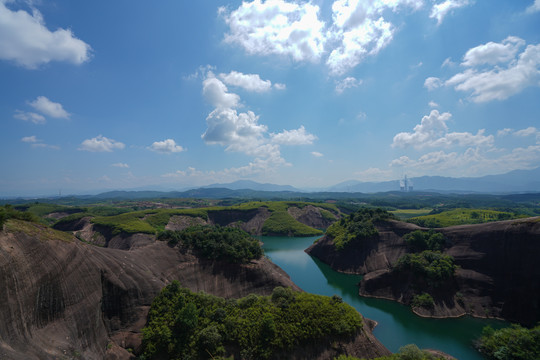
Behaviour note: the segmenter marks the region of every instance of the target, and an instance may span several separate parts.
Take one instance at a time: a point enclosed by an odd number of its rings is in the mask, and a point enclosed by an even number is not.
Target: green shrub
[[[442,233],[431,230],[429,231],[416,230],[412,232],[407,234],[403,237],[406,243],[411,250],[416,252],[425,250],[442,251],[444,248],[446,241]]]
[[[346,338],[356,334],[361,330],[363,323],[360,314],[352,307],[342,302],[338,303],[328,297],[306,293],[294,292],[290,289],[276,288],[271,296],[260,296],[252,295],[238,300],[221,298],[202,293],[194,293],[181,287],[177,281],[168,286],[154,299],[149,313],[147,326],[143,330],[142,354],[140,358],[146,359],[159,358],[188,358],[207,359],[233,355],[237,358],[267,359],[277,352],[288,351],[297,346],[307,346],[321,340]],[[283,306],[283,301],[287,301],[287,306]]]
[[[434,307],[434,300],[432,296],[430,294],[426,293],[422,293],[421,295],[416,295],[413,297],[412,304],[411,302],[412,307],[419,307],[428,308],[430,309]]]
[[[410,271],[418,277],[426,280],[428,284],[433,287],[440,287],[453,277],[457,267],[454,263],[454,258],[451,256],[440,253],[442,252],[426,250],[418,254],[406,254],[401,257],[394,266],[393,271],[403,272],[406,271]]]
[[[341,250],[345,249],[350,243],[359,242],[377,235],[378,232],[374,224],[379,221],[383,221],[394,218],[393,215],[379,208],[376,209],[364,208],[334,223],[327,229],[326,234],[332,238],[336,249]]]
[[[237,228],[214,226],[193,226],[179,232],[175,231],[166,230],[158,234],[158,240],[164,241],[168,241],[169,245],[174,246],[178,244],[195,251],[201,256],[208,259],[225,260],[234,263],[246,263],[251,260],[259,258],[264,254],[259,241],[251,236],[246,232]]]
[[[531,329],[524,328],[518,325],[512,325],[511,327],[495,330],[488,326],[483,330],[482,335],[477,344],[478,349],[489,359],[498,360],[505,359],[520,360],[535,360],[540,359],[540,324]]]

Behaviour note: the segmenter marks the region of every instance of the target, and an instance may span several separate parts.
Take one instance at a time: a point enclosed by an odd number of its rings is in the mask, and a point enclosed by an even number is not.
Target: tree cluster
[[[275,288],[271,296],[258,296],[253,294],[237,300],[221,298],[202,293],[194,293],[180,286],[179,282],[174,282],[162,291],[154,300],[149,313],[148,324],[143,330],[143,349],[140,359],[156,359],[160,358],[177,359],[214,359],[232,355],[236,358],[249,359],[268,359],[277,353],[292,350],[297,346],[308,346],[329,337],[336,339],[351,336],[359,332],[363,324],[360,314],[350,306],[336,298],[297,292],[281,287]]]
[[[223,260],[234,263],[246,263],[251,260],[260,258],[263,254],[260,242],[244,231],[238,228],[214,226],[193,226],[181,231],[176,231],[166,230],[158,234],[158,240],[166,241],[172,246],[176,245],[193,250],[200,256],[208,259],[217,260]]]

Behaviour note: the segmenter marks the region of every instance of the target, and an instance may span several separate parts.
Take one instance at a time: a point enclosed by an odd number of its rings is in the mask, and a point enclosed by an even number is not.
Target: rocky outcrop
[[[346,273],[365,274],[375,271],[388,269],[407,251],[406,246],[402,238],[402,235],[421,228],[416,225],[392,220],[387,221],[382,221],[376,224],[379,235],[358,243],[352,244],[342,251],[336,249],[331,237],[325,236],[306,250],[307,253],[318,258],[329,265],[335,270]]]
[[[237,227],[253,235],[262,235],[262,229],[265,221],[271,216],[271,212],[265,207],[259,207],[261,208],[246,211],[236,210],[209,211],[208,215],[209,219],[209,224],[224,226],[232,226]]]
[[[275,286],[297,287],[280,268],[263,258],[246,265],[237,265],[201,260],[189,253],[184,254],[162,242],[153,242],[142,247],[132,248],[128,251],[110,248],[103,248],[83,243],[62,233],[44,236],[45,231],[53,231],[38,225],[11,220],[0,234],[0,301],[3,305],[0,311],[0,359],[48,359],[56,357],[94,359],[105,359],[110,352],[110,358],[128,358],[130,353],[119,348],[123,346],[135,349],[140,343],[140,330],[144,326],[148,310],[153,298],[170,281],[175,280],[194,291],[202,291],[225,297],[240,297],[251,293],[270,294]]]
[[[200,259],[188,252],[183,252],[147,237],[137,246],[99,247],[80,241],[74,236],[31,223],[10,220],[0,234],[0,301],[3,305],[0,309],[0,359],[49,359],[54,358],[79,359],[129,359],[134,356],[127,349],[137,350],[141,343],[141,330],[144,326],[152,300],[165,285],[174,280],[193,291],[202,291],[228,298],[242,297],[252,293],[268,296],[276,286],[290,287],[300,291],[285,272],[265,258],[241,265]],[[301,354],[310,354],[309,359],[332,359],[339,352],[365,357],[374,357],[390,353],[371,335],[371,328],[366,327],[357,337],[292,351],[286,358],[307,358]],[[123,238],[130,243],[137,237]],[[115,241],[122,243],[120,237]]]
[[[301,208],[297,207],[289,207],[287,210],[290,215],[296,220],[308,226],[319,229],[323,229],[329,227],[332,223],[336,221],[338,217],[334,214],[327,210],[312,205],[308,205]],[[323,212],[324,212],[328,215],[325,217]]]
[[[443,253],[453,256],[458,267],[454,279],[433,294],[435,302],[432,308],[414,308],[417,315],[435,317],[452,317],[467,314],[480,317],[498,317],[528,325],[534,324],[540,320],[540,269],[537,265],[540,248],[540,217],[533,218],[481,224],[457,226],[439,229],[448,240],[448,246]],[[360,286],[360,295],[391,299],[409,304],[415,294],[422,292],[418,285],[418,279],[413,278],[411,274],[399,274],[390,270],[400,256],[408,251],[401,236],[419,227],[395,221],[391,221],[376,225],[380,235],[360,244],[351,245],[344,251],[336,251],[331,238],[325,238],[306,250],[312,255],[317,257],[339,271],[365,274]]]

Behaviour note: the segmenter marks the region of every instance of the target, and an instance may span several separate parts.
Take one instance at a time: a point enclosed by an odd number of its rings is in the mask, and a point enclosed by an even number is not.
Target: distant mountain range
[[[540,191],[540,167],[532,170],[517,170],[498,175],[491,175],[479,177],[465,177],[459,178],[435,176],[425,176],[408,179],[412,182],[414,190],[423,191],[448,192],[467,193],[467,192],[488,193],[502,193],[529,192]],[[370,193],[377,192],[396,191],[400,190],[400,180],[380,182],[362,182],[353,180],[341,183],[326,189],[327,191],[346,192],[357,192]]]

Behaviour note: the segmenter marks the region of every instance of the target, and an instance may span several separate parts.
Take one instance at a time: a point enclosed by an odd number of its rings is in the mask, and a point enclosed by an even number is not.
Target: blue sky
[[[85,193],[110,189],[152,188],[173,189],[246,179],[309,188],[329,186],[345,180],[378,181],[425,175],[479,176],[540,167],[540,0],[496,1],[492,0],[248,1],[60,1],[0,0],[0,149],[0,195],[35,195]]]

